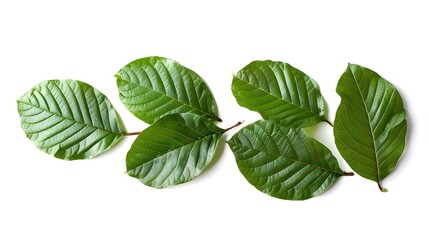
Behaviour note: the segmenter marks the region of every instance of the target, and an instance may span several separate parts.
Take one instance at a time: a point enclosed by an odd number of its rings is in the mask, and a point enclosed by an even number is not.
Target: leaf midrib
[[[104,131],[110,133],[118,135],[126,135],[126,133],[124,132],[116,132],[103,128],[98,127],[91,124],[90,124],[76,120],[77,119],[70,118],[49,110],[36,105],[33,105],[29,103],[19,100],[16,101],[19,103],[24,104],[41,110],[52,114],[59,117],[81,124],[85,126],[93,128]]]
[[[216,131],[208,135],[201,135],[205,137],[203,137],[189,143],[183,145],[177,148],[175,148],[160,155],[150,160],[128,170],[127,169],[127,173],[128,173],[135,170],[139,167],[141,167],[146,164],[152,162],[153,162],[163,157],[168,154],[177,150],[183,148],[187,146],[203,140],[209,137],[217,134],[221,134],[225,133],[225,130],[223,129],[219,130],[221,131]],[[152,141],[149,141],[141,140],[139,141],[146,142],[151,142],[152,144]]]
[[[254,85],[253,85],[246,81],[241,79],[236,76],[235,79],[236,79],[243,82],[248,85],[254,87],[254,88],[259,90],[269,95],[281,100],[282,101],[288,104],[292,105],[296,107],[312,114],[313,116],[318,117],[323,121],[325,118],[325,116],[324,115],[320,115],[308,110],[308,109],[303,108],[303,107],[292,102],[289,102],[282,98],[272,94],[261,88],[259,88]]]
[[[121,80],[145,89],[148,89],[161,95],[173,100],[173,101],[177,102],[197,111],[202,113],[201,117],[202,116],[208,116],[215,119],[218,119],[219,117],[203,111],[203,110],[196,108],[184,102],[177,100],[179,99],[172,98],[172,97],[161,92],[157,91],[152,88],[145,87],[140,84],[133,82],[129,80],[126,80],[118,76],[116,77]]]
[[[375,141],[374,132],[371,124],[370,119],[368,108],[366,104],[365,99],[364,100],[363,95],[356,78],[351,68],[350,69],[350,70],[352,74],[354,82],[358,91],[363,105],[365,109],[366,116],[367,118],[371,136],[372,142],[376,168],[376,175],[377,183],[380,183],[379,162],[376,145],[375,146]]]
[[[345,174],[342,172],[338,172],[331,169],[329,169],[312,164],[308,163],[298,160],[290,158],[288,158],[280,154],[281,155],[276,155],[272,153],[268,152],[258,149],[248,147],[241,144],[232,143],[235,144],[233,145],[240,146],[249,150],[257,150],[259,151],[275,157],[281,157],[287,160],[295,162],[305,164],[303,165],[308,165],[318,169],[320,169],[324,171],[334,173],[342,176]]]

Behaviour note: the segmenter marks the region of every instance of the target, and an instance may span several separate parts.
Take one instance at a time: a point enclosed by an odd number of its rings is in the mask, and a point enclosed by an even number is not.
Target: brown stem
[[[234,125],[230,127],[225,129],[225,132],[230,130],[231,129],[236,127],[243,123],[245,121],[240,121],[238,122]]]
[[[222,119],[219,117],[215,116],[215,120],[219,122],[222,122]]]
[[[138,135],[142,132],[124,132],[123,134],[126,136],[129,136]]]
[[[343,172],[343,176],[354,176],[354,173],[352,172]]]
[[[382,187],[380,182],[377,182],[378,186],[380,190],[380,191],[384,192],[388,192],[388,190],[387,189]]]
[[[331,123],[328,119],[324,119],[324,121],[330,125],[332,127],[333,127],[333,123]]]

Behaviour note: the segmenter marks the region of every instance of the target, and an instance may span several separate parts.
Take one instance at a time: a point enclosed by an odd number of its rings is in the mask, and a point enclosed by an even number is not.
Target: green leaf
[[[380,190],[385,191],[381,186],[380,182],[392,172],[396,165],[405,147],[405,140],[407,128],[406,115],[401,96],[391,83],[379,76],[376,72],[358,65],[353,64],[349,64],[346,70],[338,82],[337,91],[341,98],[341,102],[338,108],[334,125],[335,142],[338,149],[341,154],[353,170],[363,177],[374,181],[378,183]]]
[[[308,127],[316,124],[322,121],[326,121],[324,110],[324,102],[322,96],[318,87],[314,80],[304,73],[288,64],[283,62],[257,61],[252,62],[239,71],[233,78],[232,87],[232,91],[239,105],[260,113],[263,118],[280,124],[284,126],[300,128]]]
[[[259,190],[271,196],[283,199],[294,200],[304,200],[318,195],[324,192],[333,185],[340,176],[349,175],[353,173],[344,173],[340,168],[337,161],[330,151],[323,145],[310,137],[303,129],[293,129],[284,127],[272,122],[260,120],[243,128],[238,132],[227,142],[235,155],[237,164],[239,169],[246,179]]]
[[[17,100],[18,110],[21,120],[21,126],[28,138],[40,149],[58,158],[70,160],[91,158],[109,149],[125,135],[125,129],[118,115],[107,97],[91,86],[83,82],[72,80],[48,80],[37,85]]]
[[[203,117],[194,114],[186,113],[184,114],[174,114],[165,116],[139,134],[128,153],[126,158],[127,172],[129,175],[138,179],[144,184],[156,188],[162,188],[187,182],[198,176],[211,163],[222,134],[229,129],[220,129],[212,122]]]
[[[116,75],[118,88],[121,100],[128,110],[137,117],[147,123],[151,124],[165,115],[176,113],[184,113],[188,112],[214,119],[221,121],[217,116],[217,109],[214,97],[207,85],[201,77],[191,70],[181,65],[177,62],[171,59],[160,57],[148,57],[133,61],[121,69]]]

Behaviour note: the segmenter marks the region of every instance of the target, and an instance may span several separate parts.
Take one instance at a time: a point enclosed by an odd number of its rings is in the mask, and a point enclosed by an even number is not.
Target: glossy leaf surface
[[[162,118],[147,128],[137,137],[127,155],[126,161],[128,174],[140,180],[144,184],[156,188],[162,188],[187,182],[195,178],[211,163],[221,136],[226,130],[219,128],[212,122],[203,117],[194,114],[187,113],[183,114],[178,114],[168,115]]]
[[[314,139],[308,136],[304,130],[287,128],[272,122],[260,120],[243,128],[232,137],[228,143],[235,156],[238,167],[241,172],[248,181],[259,190],[271,196],[283,199],[294,200],[304,200],[318,195],[324,192],[334,184],[340,176],[349,175],[341,170],[336,159],[326,147]]]
[[[125,129],[110,101],[101,92],[89,85],[80,81],[70,80],[48,80],[37,85],[17,100],[18,106],[18,110],[21,120],[21,126],[28,138],[40,149],[58,158],[70,160],[91,158],[107,150],[120,140],[124,135]]]
[[[405,140],[407,128],[406,114],[400,94],[391,83],[379,76],[376,72],[358,65],[349,64],[346,70],[338,82],[337,91],[341,98],[341,102],[338,108],[334,125],[335,142],[338,149],[341,154],[353,170],[363,177],[377,182],[381,191],[387,191],[381,187],[380,183],[384,178],[390,174],[395,167],[405,147]]]
[[[256,61],[252,62],[239,71],[233,78],[232,87],[232,91],[239,105],[260,113],[264,119],[276,122],[284,126],[302,128],[311,126],[325,120],[324,103],[321,93],[315,81],[303,72],[284,62],[268,61]]]
[[[184,113],[188,112],[213,119],[220,120],[217,116],[217,109],[214,97],[207,85],[201,77],[191,70],[181,65],[177,62],[171,59],[159,57],[148,57],[133,61],[121,69],[116,75],[118,88],[121,100],[128,110],[140,119],[147,123],[151,124],[165,115],[176,113]]]

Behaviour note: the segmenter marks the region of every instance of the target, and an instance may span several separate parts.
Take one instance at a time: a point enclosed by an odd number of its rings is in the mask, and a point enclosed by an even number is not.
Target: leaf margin
[[[273,122],[265,120],[258,120],[242,128],[227,141],[226,141],[234,155],[236,159],[236,163],[241,173],[250,184],[258,190],[272,197],[273,197],[285,200],[306,200],[320,195],[331,188],[341,176],[354,176],[353,172],[346,172],[341,169],[336,158],[326,146],[310,136],[307,132],[300,128],[289,128]],[[247,139],[241,142],[250,142],[250,138],[257,136],[256,131],[251,133],[254,134],[246,137],[240,136],[240,134],[244,135],[243,131],[247,130],[256,126],[263,128],[267,126],[288,131],[285,136],[292,132],[292,135],[296,134],[296,136],[300,135],[302,137],[302,141],[307,143],[309,142],[314,145],[319,147],[324,153],[325,159],[327,156],[331,162],[327,164],[333,164],[336,169],[327,169],[337,177],[324,188],[322,186],[312,193],[311,194],[301,198],[289,197],[288,195],[282,194],[285,196],[275,195],[264,190],[266,189],[260,189],[256,184],[252,183],[253,179],[246,174],[240,165],[240,161],[250,160],[248,159],[239,159],[234,148],[239,145],[235,143],[242,140],[236,140],[237,138]],[[246,147],[251,153],[252,157],[258,155],[258,151],[267,155],[274,155],[268,151],[264,152],[259,149],[253,149],[247,146]],[[266,145],[274,146],[275,145],[278,151],[282,151],[277,144],[274,143]],[[264,165],[270,164],[274,165],[275,160],[269,162],[265,162]],[[275,141],[265,132],[267,136],[264,135],[265,138],[270,137],[269,141]],[[290,167],[288,166],[275,173],[276,174]],[[295,163],[304,163],[299,160],[293,160]],[[276,184],[285,183],[288,179],[284,180]],[[275,175],[269,175],[266,180],[268,180]],[[286,157],[280,154],[280,157]],[[291,148],[295,150],[295,146]],[[267,138],[263,141],[267,141]],[[263,140],[258,140],[257,142]]]
[[[137,179],[142,183],[147,186],[158,189],[161,189],[183,184],[191,181],[203,173],[216,161],[215,156],[223,134],[233,127],[225,129],[220,128],[211,121],[201,116],[191,113],[175,113],[173,114],[169,114],[161,118],[140,133],[133,143],[128,152],[126,158],[126,172],[129,176]],[[213,129],[213,133],[202,138],[182,146],[161,154],[153,158],[149,161],[144,162],[139,160],[142,163],[137,166],[133,166],[130,170],[129,162],[131,158],[136,158],[138,146],[139,142],[149,131],[153,131],[154,128],[158,128],[158,125],[163,126],[164,122],[173,118],[182,118],[186,120],[192,119],[201,122],[198,124],[203,124],[207,127]],[[179,160],[172,172],[170,172],[168,177],[163,180],[160,184],[156,183],[157,179],[166,166],[164,165],[159,173],[155,178],[148,181],[143,178],[147,177],[152,169],[143,177],[133,172],[138,171],[143,172],[143,166],[149,163],[156,162],[160,157],[162,162],[166,162],[167,160],[163,161],[162,158],[170,153],[183,148],[198,141],[204,141],[206,137],[215,136],[215,141],[213,145],[209,145],[208,150],[213,149],[213,152],[207,154],[206,160],[204,166],[191,176],[183,180],[178,179],[171,183],[165,183],[177,167]],[[142,141],[144,142],[148,142],[152,144],[160,144],[154,141],[152,137],[152,141]],[[190,156],[187,157],[186,164],[188,164]],[[177,138],[172,140],[177,141]]]
[[[257,112],[266,120],[275,122],[286,127],[301,128],[309,127],[321,122],[324,121],[331,125],[333,124],[327,120],[325,106],[326,108],[326,103],[320,90],[320,88],[316,81],[308,75],[299,69],[286,62],[267,60],[256,60],[251,62],[234,74],[231,86],[231,90],[236,100],[239,105],[253,111]],[[295,92],[304,92],[308,95],[307,87],[313,87],[316,100],[309,104],[316,105],[319,112],[316,114],[295,103],[293,99],[284,99],[287,98],[293,98],[290,93],[283,93],[284,91],[279,86],[279,80],[276,76],[275,82],[279,88],[278,90],[281,96],[277,96],[265,89],[258,88],[256,87],[248,81],[243,80],[239,75],[245,75],[245,78],[249,78],[250,73],[242,73],[246,71],[252,71],[252,74],[256,75],[254,68],[262,72],[261,67],[265,67],[272,71],[273,75],[277,75],[272,68],[278,67],[282,72],[284,81],[287,81],[287,74],[292,75],[294,79],[288,79],[294,83],[292,84],[297,84],[297,79],[301,77],[305,82],[305,91],[297,86],[295,86]],[[288,120],[279,120],[275,115],[271,115],[264,112],[273,109],[258,111],[259,106],[253,106],[256,104],[247,104],[246,101],[241,99],[240,92],[245,92],[237,90],[239,81],[247,85],[247,88],[253,88],[261,91],[268,96],[273,96],[275,100],[279,100],[285,103],[284,105],[292,105],[295,110],[311,112],[313,116],[302,119],[298,121]],[[282,82],[283,88],[288,87],[286,82]],[[264,74],[264,78],[268,81],[268,77]],[[260,84],[269,84],[267,83],[264,82]],[[253,102],[253,96],[247,98],[252,98]],[[259,79],[256,76],[255,79]]]
[[[181,64],[177,61],[173,59],[159,56],[150,56],[136,59],[128,63],[117,72],[114,76],[117,80],[117,86],[119,93],[119,98],[128,111],[141,120],[149,124],[152,124],[164,116],[177,113],[189,112],[203,116],[207,116],[207,118],[222,122],[222,119],[218,115],[218,107],[214,96],[208,85],[203,78],[191,69]],[[163,93],[153,89],[153,84],[148,76],[147,79],[138,79],[139,83],[134,83],[133,81],[124,79],[121,75],[127,68],[131,68],[135,65],[143,65],[139,67],[147,76],[148,75],[145,70],[141,69],[143,66],[148,66],[156,70],[156,74],[159,76],[161,75],[154,66],[158,63],[162,64],[164,68],[168,70],[167,64],[175,67],[178,72],[180,68],[187,75],[192,75],[192,84],[196,83],[201,85],[203,89],[201,94],[203,94],[206,99],[208,108],[206,113],[205,110],[194,107],[195,103],[190,102],[186,103],[169,95],[169,93]],[[157,95],[158,99],[166,99],[183,104],[179,107],[190,108],[192,109],[186,111],[180,110],[174,111],[177,107],[160,114],[156,117],[146,117],[149,111],[135,111],[131,109],[131,105],[137,105],[143,108],[148,104],[142,100],[137,104],[129,104],[124,101],[130,97],[125,95],[126,91],[121,88],[128,84],[133,84],[140,88],[147,89],[147,92]],[[142,85],[142,81],[147,81],[148,78],[151,87],[146,87]],[[170,77],[167,81],[176,82],[178,81]],[[180,84],[186,85],[184,82],[182,74]],[[161,104],[160,106],[168,106],[169,103],[165,104]],[[171,75],[171,71],[167,71],[167,75]],[[177,92],[177,87],[172,89]],[[198,104],[201,104],[200,99],[198,99]],[[195,112],[201,112],[201,115]],[[165,90],[164,84],[163,86],[164,90]]]
[[[16,100],[18,113],[20,118],[21,127],[28,139],[40,150],[59,159],[71,161],[76,160],[85,160],[92,159],[112,148],[120,142],[125,135],[127,135],[126,129],[120,116],[106,95],[96,88],[85,82],[73,79],[51,79],[49,80],[45,80],[35,85],[22,95]],[[116,135],[113,141],[106,147],[102,150],[97,150],[97,152],[89,154],[84,153],[82,154],[69,154],[60,152],[64,150],[60,147],[56,150],[43,149],[40,143],[35,142],[32,138],[31,133],[28,133],[25,124],[30,125],[32,124],[23,122],[23,118],[22,114],[24,110],[22,110],[23,104],[30,107],[26,110],[33,108],[37,108],[42,112],[46,112],[69,121],[84,125],[84,126],[81,130],[87,127],[91,127],[108,133]],[[37,92],[44,99],[46,106],[49,104],[42,92],[44,86],[50,91],[48,86],[50,84],[60,88],[60,85],[67,85],[73,94],[77,94],[70,84],[78,86],[80,91],[84,91],[84,98],[86,93],[85,90],[92,90],[95,98],[100,97],[104,100],[101,102],[105,104],[109,115],[109,120],[116,121],[117,126],[120,131],[116,132],[86,123],[84,119],[82,122],[75,119],[53,112],[49,109],[34,105],[30,102],[25,102],[25,100],[31,101],[34,92]],[[62,96],[65,100],[71,101],[63,92],[61,92]],[[105,137],[93,145],[94,146],[98,144],[105,139]],[[76,103],[80,101],[74,95],[74,100]],[[68,104],[68,111],[73,111]],[[86,114],[85,116],[81,116],[81,118],[89,118]],[[82,109],[78,108],[79,111],[82,115]],[[59,135],[53,133],[52,137]],[[58,108],[61,108],[56,101],[56,103]],[[51,97],[55,98],[51,91]],[[92,135],[92,133],[84,139],[84,140]],[[89,111],[89,106],[84,106],[88,108],[87,111]],[[85,103],[87,103],[87,99],[85,99]],[[77,143],[82,142],[78,140]]]
[[[348,63],[347,68],[341,76],[338,82],[336,90],[337,94],[341,97],[341,101],[337,109],[333,129],[335,140],[335,144],[340,154],[352,169],[362,177],[376,182],[380,191],[385,192],[389,191],[386,188],[382,187],[381,182],[394,171],[398,163],[401,158],[406,146],[407,132],[407,113],[400,93],[392,83],[371,69],[357,64]],[[358,70],[362,71],[361,74],[369,74],[365,80],[368,85],[367,94],[371,89],[371,85],[377,84],[375,89],[376,93],[380,84],[384,84],[385,89],[381,102],[384,102],[385,92],[390,90],[393,97],[394,95],[398,102],[395,107],[399,107],[399,113],[392,114],[391,119],[398,115],[397,118],[402,118],[398,124],[396,119],[395,122],[395,126],[389,129],[388,135],[399,126],[402,126],[401,129],[395,139],[395,141],[400,137],[402,140],[398,147],[394,152],[399,149],[399,154],[395,154],[397,159],[388,165],[390,166],[386,169],[386,173],[382,175],[380,168],[381,164],[378,154],[378,148],[374,134],[378,127],[374,128],[372,125],[372,121],[368,107],[363,95],[363,89],[360,89],[356,74],[357,69]],[[375,176],[372,176],[366,172],[362,172],[356,165],[365,165],[357,160],[353,160],[345,154],[353,149],[347,147],[345,141],[341,140],[339,126],[340,125],[341,115],[347,116],[347,110],[345,107],[351,101],[346,101],[350,99],[351,90],[348,90],[340,84],[346,84],[347,78],[353,78],[354,82],[353,83],[359,92],[360,102],[361,100],[365,110],[367,123],[369,126],[369,131],[371,132],[372,146],[374,151],[375,163]],[[348,132],[347,135],[358,144],[360,142]],[[341,131],[345,131],[344,127]],[[387,114],[385,111],[383,115]]]

